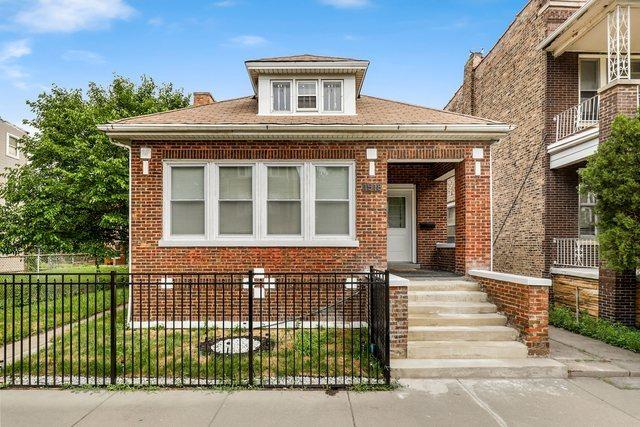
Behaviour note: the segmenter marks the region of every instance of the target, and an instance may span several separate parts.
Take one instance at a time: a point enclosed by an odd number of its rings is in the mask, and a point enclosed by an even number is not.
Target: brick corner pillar
[[[599,273],[599,317],[609,320],[619,322],[628,326],[636,326],[636,304],[637,292],[635,271],[618,272],[601,266]],[[611,125],[615,118],[620,115],[634,116],[638,109],[638,80],[631,80],[619,79],[611,82],[600,90],[599,123],[599,142],[602,143],[608,139],[611,133]]]
[[[407,358],[408,328],[408,289],[407,285],[391,284],[389,288],[390,320],[390,354],[391,358],[398,359]]]
[[[490,180],[490,153],[488,144],[479,144],[473,151],[466,154],[465,159],[457,164],[455,169],[456,199],[456,230],[455,269],[457,273],[466,274],[473,269],[490,269],[491,261],[491,219]]]
[[[599,299],[598,303],[599,317],[608,320],[618,322],[631,327],[636,326],[636,301],[637,295],[636,272],[632,270],[620,272],[605,268],[601,266],[599,272]]]

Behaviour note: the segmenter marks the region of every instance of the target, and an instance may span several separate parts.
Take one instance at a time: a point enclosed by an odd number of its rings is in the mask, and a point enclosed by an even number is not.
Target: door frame
[[[387,198],[392,190],[409,190],[411,193],[411,200],[412,208],[410,211],[410,216],[409,220],[410,228],[409,233],[411,237],[411,262],[415,264],[417,263],[417,229],[416,225],[417,217],[417,209],[416,188],[415,184],[388,184]],[[388,232],[387,234],[387,246],[388,244]]]

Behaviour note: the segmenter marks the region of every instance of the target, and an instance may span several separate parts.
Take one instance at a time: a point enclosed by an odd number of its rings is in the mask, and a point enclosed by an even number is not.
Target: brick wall
[[[408,326],[408,290],[407,286],[391,285],[389,291],[391,325],[390,326],[390,342],[391,346],[390,353],[392,358],[407,358]]]
[[[132,272],[193,271],[246,271],[251,268],[262,267],[272,271],[361,271],[372,265],[379,268],[386,268],[386,209],[387,159],[402,160],[406,159],[431,160],[462,158],[467,160],[458,164],[461,188],[468,188],[469,196],[459,209],[476,229],[461,232],[460,239],[472,242],[467,252],[463,251],[464,245],[456,249],[459,269],[463,271],[466,264],[475,265],[487,263],[489,255],[488,235],[484,236],[489,227],[488,190],[488,159],[483,161],[482,175],[478,178],[473,174],[472,147],[482,147],[488,152],[488,143],[423,141],[370,143],[366,142],[299,142],[294,144],[283,142],[146,142],[134,141],[132,145],[131,258]],[[162,159],[354,159],[356,163],[356,228],[359,248],[218,247],[159,247],[158,242],[162,237]],[[371,146],[377,146],[379,159],[376,163],[376,176],[370,177],[364,151]],[[139,153],[142,146],[153,147],[148,176],[143,174]],[[382,192],[365,192],[360,185],[364,183],[376,183],[382,186]],[[425,193],[425,197],[432,197],[446,190],[437,185],[432,193]],[[440,210],[440,207],[426,203],[426,209]],[[479,226],[483,220],[486,224]]]
[[[484,292],[486,292],[491,302],[496,304],[498,311],[504,314],[508,319],[508,323],[519,330],[521,341],[527,345],[530,356],[549,356],[548,320],[549,286],[532,286],[474,276],[473,278],[479,282]]]
[[[436,270],[455,272],[455,248],[437,248],[436,251],[436,265],[435,263]]]
[[[547,137],[555,131],[549,126],[548,117],[557,109],[561,110],[577,97],[577,88],[571,95],[572,87],[565,81],[556,81],[553,76],[562,76],[578,65],[569,55],[555,62],[536,47],[545,36],[574,12],[577,7],[555,6],[540,0],[533,0],[528,2],[490,52],[474,69],[473,73],[468,73],[468,65],[473,63],[473,55],[468,61],[462,88],[456,94],[446,108],[514,124],[517,128],[492,147],[493,168],[494,248],[494,270],[541,277],[547,270],[550,246],[545,231],[548,214],[546,210],[548,159],[546,152]],[[473,93],[473,102],[463,98]],[[553,92],[560,86],[564,92]],[[568,78],[577,79],[577,74]]]

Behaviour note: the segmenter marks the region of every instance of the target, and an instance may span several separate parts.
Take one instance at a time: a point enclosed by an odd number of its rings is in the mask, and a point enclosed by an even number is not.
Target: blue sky
[[[55,83],[60,86],[85,88],[89,81],[108,83],[115,73],[135,79],[144,73],[159,81],[170,81],[187,92],[210,91],[217,100],[249,95],[252,89],[243,66],[243,60],[270,56],[308,53],[354,57],[371,61],[363,93],[441,108],[460,84],[463,65],[470,50],[490,49],[523,5],[526,0],[425,0],[419,1],[361,0],[0,0],[0,116],[17,124],[31,114],[24,100],[32,99]]]

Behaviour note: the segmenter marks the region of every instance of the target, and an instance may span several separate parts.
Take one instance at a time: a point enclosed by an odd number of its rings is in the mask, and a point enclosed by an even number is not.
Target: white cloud
[[[135,10],[123,0],[37,0],[32,6],[18,13],[16,17],[16,22],[31,31],[38,32],[71,32],[88,29],[105,28],[112,20],[129,18]]]
[[[147,23],[152,26],[162,26],[165,22],[163,18],[161,17],[155,17],[148,19]]]
[[[237,2],[233,0],[221,0],[223,1],[218,1],[213,3],[213,6],[223,8],[236,6],[237,4]]]
[[[3,44],[0,50],[0,77],[1,77],[11,82],[16,87],[23,89],[27,87],[25,80],[28,76],[21,66],[14,63],[15,60],[28,55],[31,53],[31,48],[27,39],[20,39]]]
[[[339,8],[359,8],[364,7],[370,5],[370,0],[319,0],[324,4],[332,6]]]
[[[19,58],[31,54],[31,49],[29,45],[29,41],[26,39],[21,39],[6,43],[5,43],[0,51],[0,62],[4,62],[13,59]]]
[[[62,59],[67,61],[71,61],[84,62],[90,64],[101,64],[105,62],[105,58],[101,55],[97,53],[89,51],[83,50],[68,50],[62,55]]]
[[[255,46],[262,45],[267,43],[266,39],[260,36],[252,35],[241,35],[230,39],[231,43],[238,45],[247,46]]]

